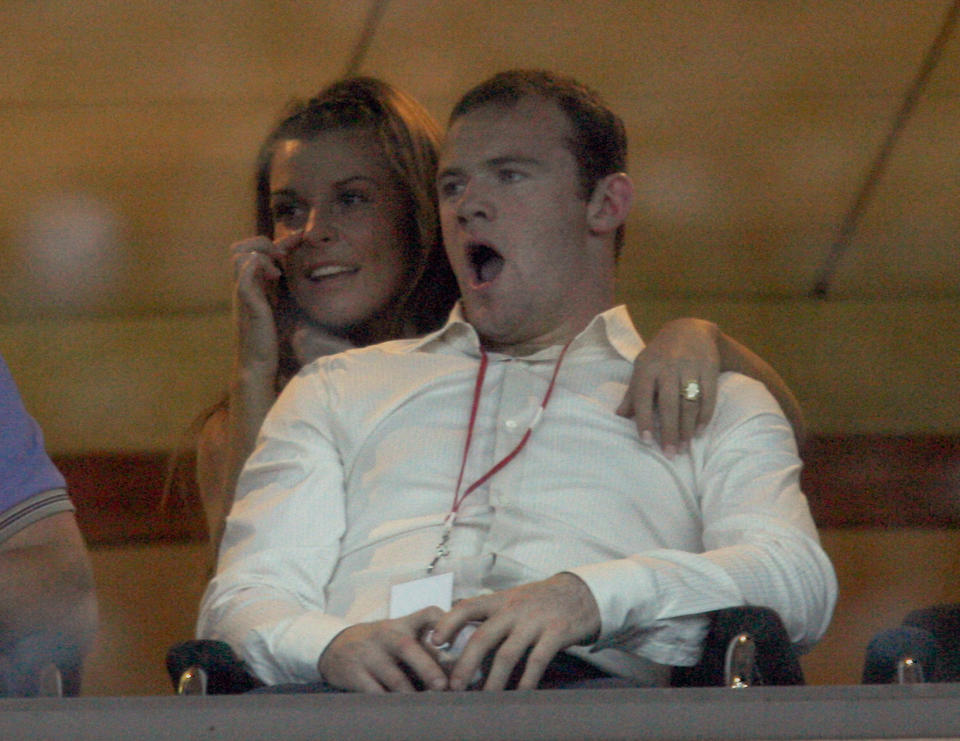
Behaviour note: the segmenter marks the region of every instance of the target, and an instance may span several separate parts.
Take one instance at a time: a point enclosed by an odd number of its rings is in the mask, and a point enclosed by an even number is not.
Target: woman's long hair
[[[406,242],[407,281],[403,291],[392,303],[385,327],[381,322],[376,336],[368,335],[362,326],[352,329],[347,338],[359,345],[387,337],[396,337],[411,330],[418,334],[433,330],[441,325],[458,295],[455,279],[442,247],[437,212],[435,180],[440,132],[438,124],[423,107],[408,95],[377,79],[366,77],[353,77],[334,83],[309,100],[291,102],[285,115],[263,143],[257,161],[256,188],[257,233],[272,239],[275,227],[270,202],[270,171],[277,144],[290,140],[310,141],[324,132],[354,130],[369,132],[385,158],[400,189],[405,208],[405,218],[400,230]],[[298,308],[281,280],[278,290],[278,323],[289,326]],[[281,384],[300,368],[287,341],[281,343]]]

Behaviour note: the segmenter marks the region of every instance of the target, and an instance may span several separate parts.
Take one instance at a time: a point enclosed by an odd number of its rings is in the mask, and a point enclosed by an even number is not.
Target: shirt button
[[[505,422],[505,426],[509,429],[512,430],[516,428],[518,423],[514,420],[510,419]]]

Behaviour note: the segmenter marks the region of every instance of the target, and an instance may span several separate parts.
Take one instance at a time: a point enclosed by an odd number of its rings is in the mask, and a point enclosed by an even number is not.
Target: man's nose
[[[474,180],[466,183],[460,196],[457,207],[457,216],[459,221],[464,224],[476,219],[492,219],[496,213],[488,193]]]

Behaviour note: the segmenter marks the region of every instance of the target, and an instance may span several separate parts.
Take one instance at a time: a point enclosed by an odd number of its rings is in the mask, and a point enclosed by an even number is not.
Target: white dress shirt
[[[623,306],[601,313],[573,340],[562,363],[548,407],[519,455],[464,501],[438,572],[454,572],[455,599],[505,589],[568,570],[584,580],[601,610],[601,651],[581,656],[620,676],[649,677],[649,664],[695,664],[705,628],[702,612],[740,604],[765,605],[779,612],[793,641],[810,645],[826,631],[837,595],[833,568],[822,550],[798,480],[801,466],[792,431],[774,399],[760,383],[736,374],[722,375],[714,418],[686,453],[667,460],[658,447],[641,445],[633,420],[615,415],[642,344]],[[319,359],[306,367],[288,384],[264,422],[256,449],[240,476],[236,501],[226,527],[217,572],[203,600],[197,634],[229,641],[265,683],[317,680],[317,659],[336,634],[352,624],[386,618],[391,585],[425,576],[455,494],[481,351],[476,333],[455,308],[446,327],[422,339],[397,341]],[[464,490],[514,448],[537,413],[561,350],[557,346],[523,358],[490,353],[464,478]]]

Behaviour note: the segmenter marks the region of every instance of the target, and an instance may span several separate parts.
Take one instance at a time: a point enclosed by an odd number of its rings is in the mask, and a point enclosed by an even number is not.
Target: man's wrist
[[[570,582],[575,584],[585,615],[591,615],[586,619],[593,624],[582,639],[578,641],[576,645],[587,646],[596,642],[600,637],[602,625],[602,620],[598,603],[586,581],[572,571],[560,572],[557,576],[568,578]]]
[[[330,682],[325,675],[323,667],[323,662],[328,656],[330,649],[342,634],[352,626],[346,626],[336,633],[327,643],[321,651],[316,662],[316,667],[318,675],[318,678]]]

